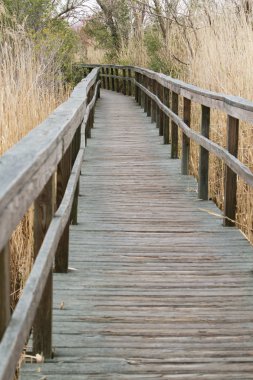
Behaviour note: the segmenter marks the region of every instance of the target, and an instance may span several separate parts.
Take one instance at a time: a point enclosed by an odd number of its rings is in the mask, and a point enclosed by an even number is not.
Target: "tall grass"
[[[157,38],[156,44],[151,45],[156,47],[160,45],[160,49],[154,49],[154,56],[142,37],[138,40],[130,39],[128,45],[123,47],[119,55],[119,63],[126,64],[131,64],[149,67],[166,72],[185,81],[210,90],[239,96],[253,101],[253,74],[252,70],[253,54],[253,16],[245,13],[244,9],[236,7],[234,3],[228,1],[225,5],[221,3],[208,8],[203,5],[191,18],[191,27],[186,29],[175,23],[168,34],[166,43],[161,45],[161,38],[153,36],[148,31],[148,37],[152,39]],[[238,181],[237,209],[236,222],[253,244],[253,191],[242,180]],[[224,163],[210,154],[209,178],[210,176],[209,191],[210,196],[222,210],[224,203]],[[253,129],[252,125],[241,122],[239,140],[239,159],[253,170]],[[210,138],[222,146],[226,147],[226,117],[224,113],[211,110],[211,127]],[[191,174],[198,178],[198,159],[199,147],[192,142],[190,164]],[[198,131],[200,130],[200,106],[193,104],[192,119],[192,128]]]
[[[1,25],[0,54],[1,58],[0,65],[0,142],[0,156],[18,141],[40,122],[65,98],[65,91],[62,85],[59,69],[55,64],[52,56],[46,59],[37,49],[33,42],[28,37],[23,27],[17,25],[13,22],[4,22],[4,9],[1,9],[3,20],[1,20]],[[13,234],[10,241],[11,271],[11,306],[14,307],[19,297],[25,282],[30,271],[33,260],[33,213],[31,208]]]
[[[195,48],[194,55],[190,62],[189,70],[185,74],[185,79],[189,82],[204,88],[216,91],[243,97],[253,101],[253,75],[252,71],[253,53],[253,38],[252,21],[243,11],[239,12],[234,8],[224,8],[219,12],[208,14],[208,20],[205,20],[203,27],[197,31],[197,40],[195,40]],[[240,180],[238,182],[238,197],[237,195],[238,206],[236,219],[238,226],[245,232],[249,239],[253,242],[253,234],[252,230],[253,226],[253,191]],[[223,208],[224,196],[223,188],[224,176],[224,166],[220,160],[211,157],[210,178],[210,195],[217,203],[220,208]],[[251,169],[253,169],[253,126],[245,123],[240,123],[239,146],[239,159]],[[211,139],[217,142],[223,146],[226,144],[226,116],[220,112],[211,112]],[[192,144],[192,171],[197,177],[197,147]],[[196,119],[196,112],[193,122],[193,128],[199,129],[199,120]]]

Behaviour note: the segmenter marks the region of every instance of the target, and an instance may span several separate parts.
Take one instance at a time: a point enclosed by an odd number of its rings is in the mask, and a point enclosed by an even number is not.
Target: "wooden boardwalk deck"
[[[70,256],[71,273],[54,275],[54,336],[55,358],[43,364],[24,365],[20,379],[75,380],[97,379],[104,380],[148,380],[153,379],[190,380],[253,379],[253,266],[252,247],[237,229],[221,227],[221,219],[207,213],[203,209],[218,212],[213,203],[197,200],[195,181],[190,176],[180,176],[180,161],[168,159],[168,146],[163,145],[155,127],[131,98],[103,90],[97,106],[94,129],[86,151],[81,178],[79,205],[79,225],[71,228]]]

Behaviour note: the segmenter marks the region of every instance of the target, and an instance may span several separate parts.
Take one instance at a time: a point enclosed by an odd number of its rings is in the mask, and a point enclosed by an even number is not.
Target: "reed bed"
[[[243,12],[236,12],[234,8],[229,9],[223,9],[218,13],[208,13],[208,22],[204,22],[204,27],[197,32],[197,38],[194,55],[191,59],[189,69],[185,74],[184,79],[188,82],[195,84],[203,88],[234,95],[253,100],[253,77],[252,73],[253,51],[253,39],[252,20]],[[237,210],[236,221],[238,226],[246,235],[251,242],[253,242],[253,227],[252,223],[253,209],[253,190],[246,185],[242,180],[238,180]],[[209,175],[210,177],[210,196],[222,210],[224,201],[224,166],[222,162],[211,155]],[[252,170],[253,166],[253,126],[242,122],[240,123],[239,146],[238,158]],[[210,138],[221,145],[226,147],[226,115],[217,111],[211,111],[211,134]],[[198,148],[192,143],[191,167],[191,171],[197,178]],[[192,127],[198,130],[200,122],[200,110],[195,110],[192,116],[193,118]]]
[[[1,116],[0,121],[0,156],[37,125],[61,102],[66,98],[66,91],[63,86],[59,69],[55,64],[54,60],[52,55],[45,58],[38,50],[34,44],[27,35],[23,27],[8,22],[8,25],[2,23],[1,29],[0,52],[1,57],[0,66],[0,112]],[[18,300],[24,284],[30,272],[33,261],[33,212],[31,204],[31,208],[17,227],[10,240],[11,276],[11,305],[13,309]]]

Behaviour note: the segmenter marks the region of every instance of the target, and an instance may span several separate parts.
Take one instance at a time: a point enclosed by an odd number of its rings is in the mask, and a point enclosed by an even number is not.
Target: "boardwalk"
[[[197,200],[196,185],[192,177],[180,175],[180,161],[169,159],[168,146],[163,145],[155,127],[131,98],[104,90],[96,108],[95,126],[88,144],[83,165],[80,188],[79,209],[79,225],[71,228],[70,255],[70,273],[54,275],[54,336],[55,358],[43,364],[25,364],[20,379],[75,380],[97,379],[104,380],[147,380],[151,379],[194,380],[253,379],[253,279],[252,248],[237,229],[221,227],[221,219],[206,211],[219,213],[213,203]]]

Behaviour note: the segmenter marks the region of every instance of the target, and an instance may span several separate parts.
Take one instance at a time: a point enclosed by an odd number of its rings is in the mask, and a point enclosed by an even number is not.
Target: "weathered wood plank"
[[[225,170],[224,193],[224,215],[225,217],[223,221],[224,226],[235,226],[235,220],[237,201],[237,175],[230,168],[226,166]],[[228,152],[232,154],[233,156],[237,157],[238,152],[239,134],[239,120],[232,117],[228,115],[227,126],[227,146]]]
[[[198,378],[218,380],[233,379],[253,379],[251,353],[253,346],[252,333],[252,306],[253,284],[251,269],[252,248],[237,229],[222,228],[222,214],[210,201],[199,201],[196,196],[196,183],[190,176],[180,176],[180,160],[168,160],[168,146],[164,146],[153,125],[132,99],[103,90],[96,112],[94,135],[85,151],[85,163],[82,170],[79,204],[79,226],[71,226],[70,241],[70,272],[66,274],[55,274],[54,333],[55,358],[51,362],[35,365],[25,365],[22,371],[21,380],[36,379],[39,367],[39,377],[57,380],[68,378],[74,380],[87,379],[147,379],[166,378],[176,380],[194,380]]]
[[[208,180],[209,176],[209,152],[204,147],[200,146],[199,151],[199,180],[198,193],[198,197],[203,200],[207,200],[208,198],[208,192],[209,184]],[[201,119],[201,135],[209,139],[210,119],[210,108],[202,105],[201,110],[202,108]]]
[[[55,252],[64,229],[70,216],[73,201],[76,187],[78,181],[83,159],[84,150],[80,150],[71,174],[66,192],[61,204],[54,217],[49,227],[30,275],[27,281],[21,297],[12,315],[12,316],[0,345],[0,356],[1,360],[0,373],[0,380],[12,379],[15,373],[16,365],[31,329],[39,303],[42,297],[53,263]],[[39,275],[43,272],[43,276]]]
[[[151,98],[153,102],[157,103],[167,116],[169,116],[181,129],[189,138],[193,140],[202,147],[210,152],[215,154],[219,158],[223,160],[229,168],[244,180],[249,186],[253,186],[253,174],[251,170],[245,165],[237,159],[225,149],[217,144],[211,141],[207,138],[197,133],[192,130],[173,112],[167,107],[160,102],[159,99],[148,90],[138,84]]]
[[[58,164],[71,142],[76,130],[82,121],[86,105],[86,95],[91,86],[96,82],[98,73],[97,69],[88,75],[75,89],[68,100],[60,106],[40,125],[32,131],[18,143],[1,157],[0,175],[1,179],[0,198],[0,250],[4,247],[16,226],[33,201],[37,198],[49,179],[55,171]]]
[[[52,281],[52,266],[49,273],[44,275],[47,277],[45,287],[36,312],[33,325],[33,352],[36,354],[43,354],[44,357],[51,358],[52,352],[52,298],[53,294]],[[40,195],[36,200],[34,204],[34,257],[37,258],[53,216],[53,211],[54,207],[53,203],[54,195],[54,179],[53,175],[48,182]]]
[[[178,158],[178,126],[174,121],[172,118],[171,129],[171,158],[176,159],[174,158]],[[172,92],[172,112],[177,115],[178,113],[179,103],[178,94],[174,92]]]
[[[9,321],[10,317],[10,267],[9,250],[9,246],[7,245],[0,253],[0,342],[2,338]]]
[[[182,154],[181,167],[181,171],[182,175],[188,175],[189,173],[189,169],[190,149],[190,140],[182,131]],[[185,124],[189,127],[190,127],[191,119],[191,101],[188,99],[184,98],[183,111],[183,120]]]

